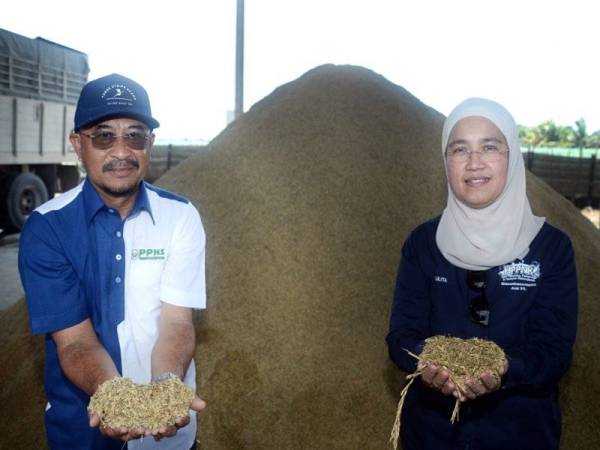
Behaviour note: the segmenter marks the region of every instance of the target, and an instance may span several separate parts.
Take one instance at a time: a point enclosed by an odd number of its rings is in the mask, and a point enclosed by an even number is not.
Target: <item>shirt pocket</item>
[[[132,259],[127,267],[128,271],[126,275],[128,284],[139,288],[148,289],[160,288],[161,280],[165,265],[165,259],[158,259],[138,260]]]
[[[137,260],[133,259],[127,267],[126,278],[126,284],[125,288],[126,292],[126,304],[138,311],[143,311],[150,312],[160,308],[160,297],[162,277],[165,265],[165,259],[157,259]]]

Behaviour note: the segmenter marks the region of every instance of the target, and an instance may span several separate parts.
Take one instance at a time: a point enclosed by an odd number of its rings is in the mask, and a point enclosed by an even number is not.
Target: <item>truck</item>
[[[83,85],[87,82],[89,71],[88,58],[86,54],[40,37],[32,39],[0,28],[0,229],[18,231],[35,208],[56,195],[77,185],[80,180],[80,169],[78,159],[68,138],[73,125],[73,120],[76,104]]]

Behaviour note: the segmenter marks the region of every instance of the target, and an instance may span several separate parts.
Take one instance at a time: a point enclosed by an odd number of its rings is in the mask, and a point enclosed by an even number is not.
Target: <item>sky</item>
[[[533,126],[550,119],[561,125],[573,125],[578,118],[586,119],[588,132],[600,130],[600,59],[597,55],[600,38],[597,1],[579,0],[245,0],[245,42],[244,107],[245,111],[279,86],[293,80],[314,67],[328,63],[357,65],[369,68],[411,92],[424,103],[445,114],[466,97],[479,96],[493,99],[507,106],[519,124]],[[156,134],[159,141],[190,139],[209,141],[224,129],[235,105],[235,54],[236,0],[217,0],[152,2],[141,0],[91,2],[70,0],[4,0],[0,17],[0,27],[31,38],[39,36],[87,53],[90,66],[90,80],[116,71],[136,80],[149,91],[154,116],[162,123]]]

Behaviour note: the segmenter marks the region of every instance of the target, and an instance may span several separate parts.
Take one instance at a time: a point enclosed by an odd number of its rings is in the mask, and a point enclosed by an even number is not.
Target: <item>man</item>
[[[88,175],[82,184],[39,207],[28,219],[20,238],[19,269],[26,294],[32,332],[46,335],[45,387],[48,399],[45,418],[48,441],[50,449],[121,449],[127,440],[129,449],[191,449],[195,443],[196,426],[195,413],[206,405],[197,397],[190,404],[191,416],[178,418],[176,425],[154,430],[103,427],[97,414],[88,417],[87,408],[90,397],[102,383],[116,376],[128,377],[137,383],[148,383],[178,377],[195,390],[195,368],[192,358],[195,351],[195,335],[191,310],[205,308],[204,246],[205,236],[198,212],[186,199],[143,182],[158,122],[153,118],[147,93],[137,82],[113,73],[84,85],[77,105],[71,142]]]

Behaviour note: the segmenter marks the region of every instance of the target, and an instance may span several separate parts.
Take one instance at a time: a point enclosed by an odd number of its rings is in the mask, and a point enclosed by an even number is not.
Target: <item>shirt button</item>
[[[119,239],[122,235],[123,234],[119,231],[118,232],[117,230],[116,235]]]
[[[122,255],[120,254],[116,254],[115,257],[116,260],[119,261],[122,259]]]
[[[108,209],[109,213],[114,213],[114,209]]]
[[[115,280],[115,282],[118,283],[116,284],[121,283],[121,281],[122,281],[120,277],[116,277]]]

